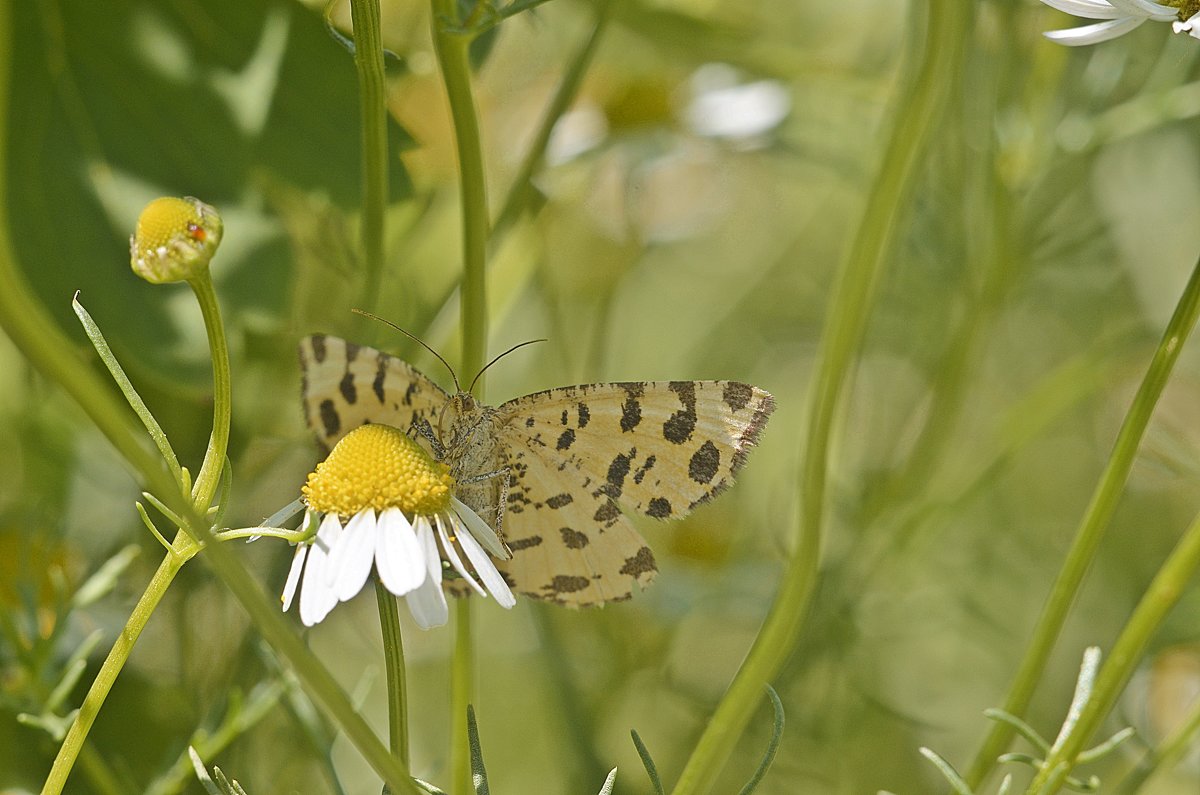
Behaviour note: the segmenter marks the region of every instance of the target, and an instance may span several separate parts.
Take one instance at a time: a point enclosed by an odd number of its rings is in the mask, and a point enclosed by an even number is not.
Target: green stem
[[[507,194],[493,227],[492,238],[493,248],[496,243],[520,217],[530,203],[534,190],[531,179],[541,168],[554,127],[575,99],[584,76],[611,18],[611,11],[615,0],[601,0],[596,11],[596,21],[590,34],[572,60],[546,110],[532,142]]]
[[[1150,417],[1200,311],[1200,264],[1198,260],[1119,431],[1107,464],[1080,524],[1036,626],[1003,708],[1009,715],[1024,716],[1072,604],[1120,498]],[[1008,745],[1012,737],[1012,728],[1001,722],[993,726],[964,778],[976,790],[994,766],[996,758]]]
[[[432,35],[448,98],[455,132],[460,175],[464,269],[461,290],[462,353],[461,368],[467,378],[477,375],[486,360],[488,318],[486,294],[486,259],[489,231],[486,185],[480,130],[471,85],[469,55],[470,37],[452,32],[460,23],[456,0],[431,0]],[[474,655],[471,633],[470,598],[456,601],[455,648],[452,665],[451,696],[451,793],[466,795],[473,792],[465,709],[472,701]],[[478,398],[483,399],[485,386],[483,378],[478,380]]]
[[[362,154],[362,221],[361,236],[366,278],[360,300],[365,310],[373,312],[376,307],[382,279],[384,252],[384,220],[387,198],[389,173],[383,50],[382,44],[380,0],[351,0],[351,7],[354,41],[354,57],[357,70],[359,87]]]
[[[407,700],[404,657],[397,597],[385,588],[378,578],[374,578],[383,642],[387,684],[389,699],[389,743],[391,752],[407,767],[409,762],[409,743],[407,721]]]
[[[1057,744],[1026,792],[1041,792],[1051,777],[1051,771],[1062,769],[1060,780],[1069,774],[1077,758],[1109,712],[1141,659],[1146,646],[1169,612],[1178,602],[1200,564],[1200,516],[1193,522],[1155,577],[1119,636],[1095,680],[1090,697],[1067,737]],[[1052,787],[1049,792],[1056,792],[1059,787]]]
[[[93,723],[143,629],[174,578],[187,560],[196,553],[194,546],[187,556],[169,552],[163,559],[101,667],[61,745],[42,789],[42,795],[58,795],[63,789]]]
[[[708,791],[762,697],[763,690],[793,648],[803,624],[816,581],[821,552],[829,449],[841,393],[860,349],[877,283],[916,184],[917,166],[930,137],[931,128],[954,84],[947,76],[957,74],[971,9],[959,0],[934,0],[927,11],[927,28],[922,50],[914,54],[906,92],[898,98],[896,119],[877,179],[845,263],[827,316],[810,415],[800,489],[802,497],[799,537],[772,608],[749,654],[694,749],[673,792],[682,795]]]
[[[485,269],[489,227],[484,166],[480,130],[470,80],[469,51],[470,37],[448,31],[459,22],[455,0],[431,0],[434,42],[450,106],[455,132],[460,174],[464,271],[461,289],[463,346],[461,368],[466,381],[482,368],[486,358],[488,315],[487,311]],[[483,392],[483,379],[479,379],[480,397]]]
[[[474,791],[471,776],[471,759],[468,738],[468,724],[467,713],[472,701],[474,651],[471,627],[470,596],[455,599],[455,641],[451,672],[451,721],[450,792],[456,795],[471,795]]]
[[[200,306],[207,333],[213,368],[214,400],[213,428],[203,462],[192,491],[193,502],[201,515],[208,510],[219,485],[226,458],[230,429],[232,411],[230,365],[227,345],[218,302],[209,270],[205,268],[189,282]]]

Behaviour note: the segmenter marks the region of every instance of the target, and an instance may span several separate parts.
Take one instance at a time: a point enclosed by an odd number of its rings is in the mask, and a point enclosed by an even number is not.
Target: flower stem
[[[209,269],[205,267],[199,274],[188,282],[199,303],[206,328],[213,367],[214,405],[213,429],[200,471],[196,478],[192,493],[193,502],[201,515],[208,510],[216,493],[226,459],[232,412],[230,367],[228,350],[218,302]]]
[[[187,560],[195,554],[196,548],[192,546],[191,553],[186,556],[168,552],[142,595],[92,683],[84,700],[61,745],[42,789],[42,795],[57,795],[61,793],[93,723],[143,629],[174,578]]]
[[[403,648],[397,598],[383,586],[379,579],[375,577],[375,587],[383,641],[389,704],[389,741],[391,753],[407,767],[409,760],[409,743],[407,721],[407,697]]]
[[[464,376],[469,379],[479,373],[486,359],[488,320],[485,271],[489,229],[485,174],[480,131],[470,80],[469,49],[471,38],[451,30],[460,26],[457,0],[431,0],[432,35],[451,111],[459,160],[464,264],[461,291],[462,351],[461,366]],[[471,603],[468,597],[456,601],[455,648],[452,664],[451,695],[451,793],[467,795],[473,791],[465,709],[472,701],[474,655],[470,619]],[[485,385],[482,377],[478,382],[478,398],[483,399]]]
[[[471,621],[470,596],[455,599],[455,642],[451,673],[451,717],[452,737],[450,767],[450,791],[456,795],[470,795],[473,791],[471,775],[471,760],[469,751],[467,711],[472,702],[473,669],[474,655]]]
[[[1041,792],[1050,780],[1053,771],[1062,771],[1057,780],[1065,779],[1085,745],[1106,717],[1141,658],[1147,644],[1170,610],[1176,605],[1200,564],[1200,516],[1193,522],[1155,577],[1119,636],[1095,680],[1090,697],[1068,735],[1057,744],[1026,792]],[[1047,791],[1053,793],[1059,789],[1056,785]]]
[[[1200,264],[1198,260],[1119,431],[1107,464],[1081,522],[1036,626],[1031,640],[1002,709],[1019,717],[1025,713],[1072,604],[1121,495],[1149,420],[1182,348],[1200,313]],[[965,777],[972,788],[978,788],[1012,738],[1012,729],[1007,723],[995,723],[990,731]]]
[[[484,166],[480,130],[470,80],[469,50],[470,37],[447,30],[459,24],[456,0],[431,0],[434,43],[448,97],[455,132],[460,175],[464,267],[461,292],[463,349],[461,366],[465,381],[475,375],[486,360],[488,314],[487,310],[485,269],[489,227]],[[483,391],[483,379],[479,379],[480,397]]]
[[[907,90],[897,98],[895,122],[881,166],[851,248],[844,263],[826,321],[811,408],[799,492],[802,496],[799,538],[769,614],[753,646],[689,758],[673,791],[674,795],[691,795],[709,790],[762,697],[763,690],[790,653],[801,630],[817,578],[822,542],[829,450],[841,394],[858,354],[879,278],[916,184],[917,167],[944,102],[955,82],[947,77],[957,73],[971,12],[969,5],[955,0],[933,0],[926,11],[913,10],[927,15],[925,37],[911,37],[922,51],[913,53]]]
[[[381,31],[380,0],[351,0],[355,60],[359,86],[362,156],[362,219],[361,238],[364,261],[365,279],[360,300],[365,310],[373,312],[376,306],[382,280],[384,252],[384,221],[388,190],[389,173],[383,53]]]

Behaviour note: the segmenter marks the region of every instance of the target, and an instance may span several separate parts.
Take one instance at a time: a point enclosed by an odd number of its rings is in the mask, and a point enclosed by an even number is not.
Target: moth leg
[[[419,435],[429,442],[436,458],[440,460],[444,459],[446,454],[446,450],[439,439],[434,432],[430,424],[426,418],[420,417],[414,421],[409,430],[410,434],[414,431]]]

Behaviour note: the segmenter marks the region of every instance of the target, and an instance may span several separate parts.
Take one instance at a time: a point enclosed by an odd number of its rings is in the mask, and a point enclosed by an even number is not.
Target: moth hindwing
[[[653,553],[620,509],[661,519],[680,517],[729,487],[774,408],[773,396],[760,388],[734,381],[629,382],[592,384],[546,390],[490,407],[463,393],[452,396],[414,368],[396,357],[331,336],[313,335],[300,342],[305,416],[319,443],[328,451],[348,431],[370,421],[407,429],[426,422],[436,433],[457,483],[457,496],[491,524],[499,524],[514,557],[495,563],[514,589],[528,596],[576,607],[629,599],[635,582],[644,588],[657,573]]]

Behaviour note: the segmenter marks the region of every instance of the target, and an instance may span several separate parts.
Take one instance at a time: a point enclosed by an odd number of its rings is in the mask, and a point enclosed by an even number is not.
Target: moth
[[[494,407],[480,403],[467,391],[452,395],[400,358],[329,335],[313,335],[300,341],[303,405],[307,423],[326,452],[349,431],[365,423],[383,423],[403,430],[425,429],[426,444],[451,467],[458,497],[496,529],[513,553],[511,560],[495,562],[515,592],[569,606],[597,605],[629,599],[635,583],[644,588],[658,572],[653,553],[623,511],[664,519],[681,517],[729,487],[775,407],[771,393],[737,381],[616,382],[563,387],[529,394]]]

